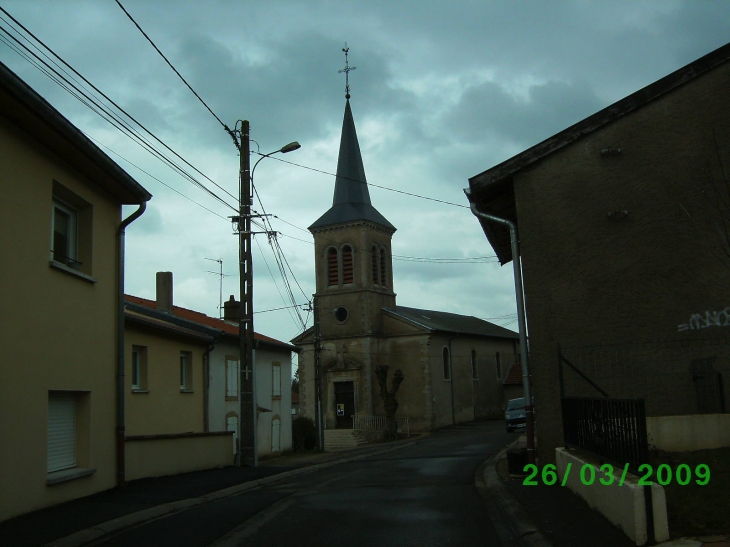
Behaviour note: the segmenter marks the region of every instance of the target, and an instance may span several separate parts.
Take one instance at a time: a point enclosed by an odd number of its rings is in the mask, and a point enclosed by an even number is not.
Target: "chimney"
[[[229,301],[224,302],[224,321],[230,322],[238,324],[239,320],[240,308],[240,303],[236,301],[234,295],[231,295]]]
[[[172,314],[173,312],[173,276],[172,272],[156,272],[156,306],[157,310]]]

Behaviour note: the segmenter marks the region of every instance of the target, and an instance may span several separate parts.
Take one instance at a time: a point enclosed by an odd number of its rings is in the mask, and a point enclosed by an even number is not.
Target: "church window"
[[[386,252],[384,248],[381,248],[380,253],[380,270],[381,286],[387,286],[386,269]]]
[[[337,307],[334,311],[335,318],[338,322],[343,323],[347,320],[349,314],[348,310],[344,307],[340,306],[341,307]]]
[[[327,253],[328,286],[338,285],[338,254],[336,248],[330,248]]]
[[[475,350],[472,350],[471,353],[472,377],[475,379],[479,378],[478,377],[477,356]]]
[[[378,275],[379,271],[378,260],[378,250],[376,246],[373,246],[371,254],[372,266],[372,280],[373,284],[379,284]]]
[[[353,257],[352,248],[347,245],[342,248],[342,256],[343,278],[343,284],[350,284],[354,282],[353,261]]]
[[[443,368],[444,380],[451,380],[450,360],[449,349],[445,346],[442,353],[443,361]]]
[[[501,379],[502,375],[501,357],[499,352],[496,352],[495,356],[496,366],[496,375],[498,379]]]

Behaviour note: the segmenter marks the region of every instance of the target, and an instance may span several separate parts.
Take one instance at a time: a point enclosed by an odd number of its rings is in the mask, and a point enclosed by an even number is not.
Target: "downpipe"
[[[491,222],[506,225],[509,229],[510,235],[517,307],[521,360],[521,364],[525,402],[527,449],[528,463],[534,464],[536,455],[534,439],[534,409],[530,382],[527,343],[524,296],[520,258],[519,243],[516,225],[511,221],[479,211],[469,188],[463,189],[470,203],[471,212],[477,217]]]
[[[123,488],[126,484],[125,447],[125,344],[124,327],[125,319],[124,308],[125,254],[125,229],[145,212],[147,203],[143,200],[139,205],[139,209],[122,221],[117,232],[118,259],[117,294],[117,365],[116,386],[117,390],[116,405],[116,453],[117,457],[116,482],[118,488]]]

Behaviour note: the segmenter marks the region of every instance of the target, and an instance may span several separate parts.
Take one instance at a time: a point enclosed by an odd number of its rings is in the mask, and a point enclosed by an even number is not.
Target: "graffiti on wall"
[[[730,327],[730,305],[723,310],[710,312],[711,311],[706,311],[704,315],[700,313],[691,315],[688,323],[678,325],[678,331],[695,330],[713,327]]]

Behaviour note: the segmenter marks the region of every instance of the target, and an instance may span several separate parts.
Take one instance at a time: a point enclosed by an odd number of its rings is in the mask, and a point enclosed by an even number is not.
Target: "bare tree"
[[[395,418],[395,413],[398,407],[398,403],[395,397],[400,385],[404,379],[403,371],[399,369],[394,372],[391,390],[387,390],[387,378],[389,367],[388,365],[378,365],[376,368],[376,375],[380,390],[380,396],[384,403],[386,414],[385,441],[397,439],[397,426]]]

